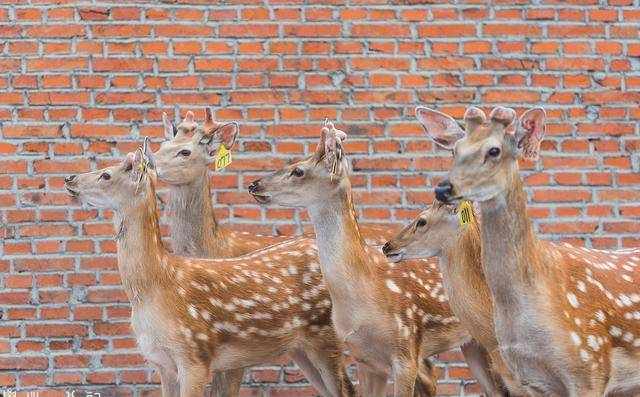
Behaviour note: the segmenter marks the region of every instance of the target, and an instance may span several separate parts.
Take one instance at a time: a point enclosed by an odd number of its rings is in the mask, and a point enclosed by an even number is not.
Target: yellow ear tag
[[[220,144],[219,149],[216,156],[215,167],[215,171],[221,170],[228,166],[232,162],[231,151],[226,148],[224,144]]]
[[[474,218],[472,206],[471,202],[467,200],[463,200],[460,204],[458,208],[458,212],[459,222],[461,226],[467,225],[473,222]]]

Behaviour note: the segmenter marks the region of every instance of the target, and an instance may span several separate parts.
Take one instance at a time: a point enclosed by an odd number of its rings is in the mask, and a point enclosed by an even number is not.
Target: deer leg
[[[306,351],[307,356],[320,375],[323,383],[325,387],[329,392],[328,396],[339,397],[346,397],[355,396],[355,390],[349,379],[344,367],[342,357],[342,352],[334,347],[330,346],[322,346],[319,348],[313,348]]]
[[[413,397],[418,369],[418,364],[407,359],[395,359],[393,363],[394,383],[394,397]]]
[[[244,369],[233,369],[235,370],[217,371],[214,373],[210,397],[233,397],[238,396],[244,374]]]
[[[179,369],[180,387],[180,397],[203,397],[204,393],[205,387],[209,379],[209,370],[206,366],[199,364],[194,364],[192,365],[184,366]]]
[[[317,368],[314,365],[305,352],[301,350],[296,350],[290,353],[290,355],[293,360],[301,370],[304,374],[307,379],[313,386],[322,396],[331,396],[330,392],[326,387],[324,383],[321,375]]]
[[[360,387],[360,395],[363,397],[386,397],[386,389],[388,377],[386,374],[375,372],[361,364],[358,364],[358,376]]]
[[[161,389],[162,397],[173,397],[179,395],[179,385],[177,377],[175,373],[164,368],[158,366],[158,370],[160,374],[161,382]]]
[[[416,381],[414,392],[414,397],[432,397],[436,395],[436,389],[437,379],[434,367],[430,360],[426,357],[419,361],[419,364]]]
[[[503,396],[507,395],[501,381],[494,375],[491,369],[490,359],[486,350],[475,341],[473,340],[461,346],[461,350],[470,369],[475,378],[477,379],[485,394],[491,396]]]

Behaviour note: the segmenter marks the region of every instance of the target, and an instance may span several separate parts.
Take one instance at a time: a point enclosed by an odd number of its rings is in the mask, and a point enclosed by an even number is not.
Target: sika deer
[[[451,205],[436,202],[425,210],[411,223],[404,228],[396,237],[385,244],[383,250],[386,256],[394,262],[410,259],[426,258],[437,256],[445,287],[449,297],[452,310],[472,336],[490,355],[497,384],[501,384],[509,391],[509,395],[524,395],[524,391],[505,366],[499,353],[493,323],[493,302],[482,270],[480,230],[477,218],[472,212],[471,222],[465,225],[460,224],[457,208]]]
[[[258,202],[307,208],[316,232],[321,266],[333,303],[332,316],[338,336],[347,345],[359,364],[359,373],[367,373],[363,388],[363,396],[382,396],[390,371],[394,376],[394,397],[413,395],[416,373],[420,359],[464,344],[470,340],[469,336],[452,314],[434,261],[411,261],[399,266],[387,261],[382,253],[364,244],[355,217],[346,160],[342,154],[342,142],[346,137],[343,131],[335,130],[330,122],[322,131],[320,143],[312,156],[251,184],[249,190]]]
[[[139,345],[145,357],[159,369],[162,382],[163,396],[186,396],[201,397],[210,371],[226,371],[262,363],[282,354],[291,354],[313,384],[326,396],[354,395],[352,387],[344,375],[341,346],[336,339],[330,317],[331,302],[324,286],[317,259],[317,250],[310,240],[285,242],[244,256],[230,259],[205,259],[187,258],[169,253],[162,244],[155,199],[155,176],[150,152],[138,150],[135,155],[131,154],[120,164],[100,170],[66,178],[66,187],[71,194],[92,205],[114,208],[119,269],[123,284],[132,306],[132,325]]]
[[[518,158],[537,159],[545,128],[545,112],[539,108],[527,110],[518,121],[512,109],[497,107],[490,114],[489,123],[481,110],[472,107],[464,114],[468,132],[466,136],[450,117],[429,109],[419,109],[418,114],[435,141],[448,148],[454,148],[454,165],[447,179],[435,189],[438,199],[447,203],[465,199],[478,201],[481,213],[482,259],[484,273],[493,298],[495,329],[500,352],[509,368],[532,390],[544,395],[572,396],[635,395],[640,394],[640,287],[640,249],[606,251],[542,243],[535,234],[526,212],[526,197],[518,170]]]
[[[188,111],[183,121],[176,128],[163,114],[163,123],[165,135],[168,139],[153,156],[156,165],[158,178],[169,185],[168,209],[170,214],[169,223],[174,253],[181,255],[213,258],[236,257],[290,238],[265,236],[229,230],[215,220],[211,195],[210,179],[208,175],[209,165],[213,162],[219,145],[224,145],[228,149],[232,148],[238,136],[238,123],[221,123],[214,121],[211,109],[207,107],[205,122],[200,125],[194,121],[194,114]],[[242,369],[225,375],[217,375],[213,383],[218,396],[237,396],[242,378]],[[367,242],[382,244],[386,238],[391,237],[393,230],[373,226],[365,228],[364,234],[368,236]],[[428,373],[428,367],[422,377],[423,383],[421,390],[431,387],[433,374]],[[303,246],[315,243],[307,237],[296,238]]]

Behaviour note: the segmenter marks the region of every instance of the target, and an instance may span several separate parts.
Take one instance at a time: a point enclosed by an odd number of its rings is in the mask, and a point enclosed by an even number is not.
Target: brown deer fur
[[[488,121],[481,109],[469,108],[466,114],[468,137],[451,123],[449,116],[427,109],[422,110],[423,118],[432,128],[426,130],[443,146],[455,149],[454,165],[447,180],[439,186],[438,198],[447,201],[456,201],[462,198],[478,201],[481,213],[482,255],[483,270],[494,301],[494,317],[496,336],[502,357],[513,373],[533,391],[545,395],[569,396],[640,395],[640,262],[640,249],[608,251],[542,243],[536,236],[526,210],[526,196],[518,170],[518,159],[523,157],[537,159],[545,127],[545,115],[543,109],[531,109],[517,119],[512,109],[498,107],[493,110]]]
[[[387,260],[381,252],[364,244],[354,214],[346,161],[342,155],[342,140],[347,136],[329,124],[323,131],[322,138],[315,154],[309,158],[295,163],[250,185],[249,190],[259,202],[307,208],[316,232],[322,270],[333,302],[332,316],[339,338],[345,342],[360,365],[360,370],[367,373],[368,380],[364,387],[364,396],[383,396],[387,377],[393,372],[395,397],[412,395],[419,359],[462,345],[471,339],[451,312],[435,261],[417,260],[397,265]]]
[[[130,154],[123,163],[97,171],[67,178],[66,186],[71,194],[92,205],[116,208],[115,223],[117,230],[118,264],[124,288],[132,304],[132,325],[139,345],[145,357],[158,368],[162,379],[163,396],[202,396],[210,371],[223,371],[263,363],[281,354],[290,353],[300,362],[308,362],[306,374],[314,384],[326,385],[329,390],[320,390],[323,394],[332,396],[353,395],[351,384],[343,376],[341,344],[336,340],[330,317],[331,302],[324,286],[317,259],[317,251],[311,240],[285,242],[247,255],[229,259],[200,259],[177,256],[167,251],[161,241],[155,198],[155,174],[142,166],[144,157],[139,150],[135,156]]]

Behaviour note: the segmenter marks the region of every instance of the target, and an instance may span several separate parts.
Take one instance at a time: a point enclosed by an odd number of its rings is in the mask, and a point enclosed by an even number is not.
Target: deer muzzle
[[[453,186],[448,179],[441,182],[436,186],[435,191],[435,195],[437,200],[443,203],[448,203],[452,195],[453,191]]]
[[[270,202],[271,198],[268,194],[264,193],[264,186],[262,186],[260,178],[252,182],[248,187],[248,191],[254,198],[258,203],[263,204]]]

